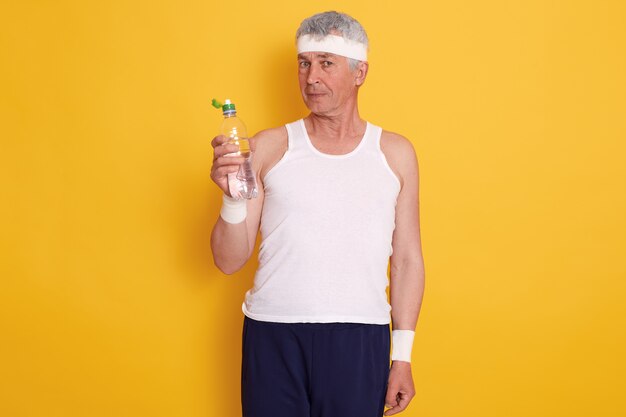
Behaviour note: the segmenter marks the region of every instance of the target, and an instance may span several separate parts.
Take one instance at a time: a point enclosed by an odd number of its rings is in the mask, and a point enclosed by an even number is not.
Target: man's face
[[[350,70],[348,59],[345,57],[325,52],[306,52],[298,55],[299,83],[302,95],[306,105],[314,114],[331,115],[339,113],[346,102],[356,99],[356,93],[359,82],[357,73],[361,70]]]

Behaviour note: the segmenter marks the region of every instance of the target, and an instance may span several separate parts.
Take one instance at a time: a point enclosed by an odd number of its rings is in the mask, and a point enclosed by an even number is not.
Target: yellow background
[[[297,87],[293,36],[303,17],[333,8],[352,14],[364,25],[371,39],[370,73],[360,98],[362,117],[411,139],[419,157],[422,237],[426,269],[426,291],[413,349],[413,370],[417,393],[404,417],[625,416],[626,319],[626,7],[624,1],[508,0],[389,2],[356,0],[307,2],[207,1],[6,1],[0,7],[1,142],[0,333],[0,415],[10,417],[240,416],[239,382],[243,293],[251,286],[256,259],[234,276],[224,276],[212,264],[208,235],[218,215],[220,194],[209,178],[212,153],[209,143],[222,119],[209,105],[211,97],[234,99],[251,133],[289,122],[306,114]]]

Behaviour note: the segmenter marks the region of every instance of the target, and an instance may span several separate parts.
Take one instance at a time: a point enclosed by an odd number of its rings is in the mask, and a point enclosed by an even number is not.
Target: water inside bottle
[[[252,166],[252,153],[247,138],[243,138],[233,137],[227,142],[239,146],[239,151],[228,154],[224,156],[241,156],[245,158],[245,161],[241,164],[238,172],[233,174],[229,174],[228,178],[229,186],[229,190],[233,198],[242,199],[249,199],[256,198],[258,194],[256,179]]]

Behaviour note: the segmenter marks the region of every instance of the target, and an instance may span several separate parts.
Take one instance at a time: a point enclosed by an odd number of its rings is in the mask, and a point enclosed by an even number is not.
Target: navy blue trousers
[[[281,323],[260,321],[244,316],[242,341],[241,395],[243,417],[382,417],[390,366],[390,330],[388,325],[357,323]]]

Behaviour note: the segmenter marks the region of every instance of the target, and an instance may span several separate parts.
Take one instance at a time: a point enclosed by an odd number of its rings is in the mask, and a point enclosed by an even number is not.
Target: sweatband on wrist
[[[392,361],[402,361],[411,362],[411,354],[415,331],[409,330],[392,330]]]
[[[367,48],[363,43],[347,39],[342,36],[332,35],[330,34],[320,39],[315,37],[312,35],[303,35],[298,38],[296,43],[298,53],[311,52],[327,52],[361,61],[367,61]]]
[[[247,204],[245,199],[235,199],[224,194],[223,195],[223,203],[221,208],[220,215],[225,222],[233,224],[236,224],[244,221],[247,215]]]

